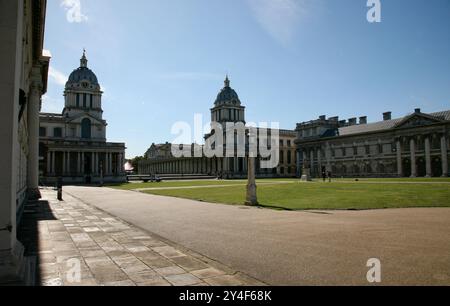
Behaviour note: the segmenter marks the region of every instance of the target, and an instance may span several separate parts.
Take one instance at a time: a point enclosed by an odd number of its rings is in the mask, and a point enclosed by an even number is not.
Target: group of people
[[[328,179],[331,184],[332,179],[332,175],[331,171],[327,171],[324,169],[323,168],[322,173],[323,181],[326,182],[327,180]]]

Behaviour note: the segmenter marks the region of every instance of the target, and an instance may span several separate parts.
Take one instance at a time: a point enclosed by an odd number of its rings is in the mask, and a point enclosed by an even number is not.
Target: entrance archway
[[[416,162],[417,168],[417,176],[420,177],[425,177],[426,175],[426,165],[425,158],[421,157],[419,159],[418,157]]]
[[[402,162],[403,174],[404,177],[410,177],[412,173],[411,172],[411,162],[409,158],[404,158]]]
[[[443,173],[442,172],[442,161],[440,157],[435,157],[433,158],[432,159],[432,176],[435,177],[441,177]]]

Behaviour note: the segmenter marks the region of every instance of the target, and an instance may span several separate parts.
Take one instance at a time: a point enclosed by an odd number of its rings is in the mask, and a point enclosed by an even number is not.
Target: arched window
[[[87,118],[86,118],[82,120],[81,124],[82,134],[82,138],[85,139],[91,139],[91,120]]]

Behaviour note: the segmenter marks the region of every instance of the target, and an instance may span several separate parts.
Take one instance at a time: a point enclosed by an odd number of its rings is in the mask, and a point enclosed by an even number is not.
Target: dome
[[[89,82],[91,86],[99,86],[98,80],[97,77],[94,72],[87,67],[87,65],[88,61],[86,57],[85,50],[80,61],[80,67],[73,71],[70,75],[67,84],[66,82],[66,86],[72,85],[73,84],[77,84],[83,81],[87,81]]]
[[[93,72],[93,71],[86,67],[80,67],[72,72],[69,77],[67,84],[79,83],[82,81],[88,81],[93,85],[99,85],[98,80],[96,76]]]
[[[230,86],[230,82],[228,78],[228,76],[225,81],[225,85],[224,87],[218,95],[214,105],[218,106],[220,105],[227,104],[240,105],[241,103],[238,95]]]

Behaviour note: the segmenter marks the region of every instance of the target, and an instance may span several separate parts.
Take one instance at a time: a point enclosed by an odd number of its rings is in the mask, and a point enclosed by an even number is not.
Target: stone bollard
[[[62,189],[63,185],[62,178],[58,178],[57,185],[57,197],[58,201],[63,201],[62,194]]]

